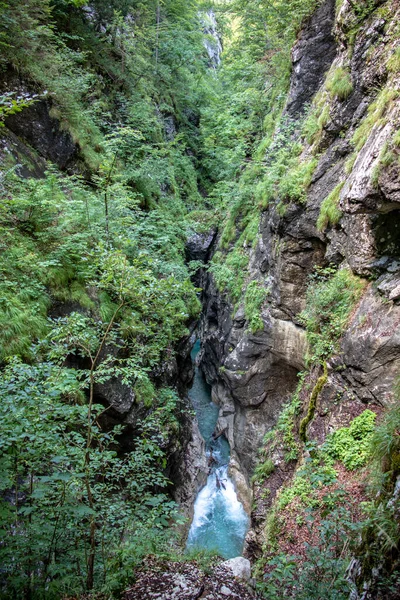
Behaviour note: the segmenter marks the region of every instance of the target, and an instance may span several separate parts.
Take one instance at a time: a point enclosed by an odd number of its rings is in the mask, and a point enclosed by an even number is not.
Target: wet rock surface
[[[6,119],[6,126],[16,135],[21,138],[36,150],[43,158],[48,159],[58,165],[60,169],[65,169],[76,158],[77,152],[77,148],[68,132],[62,130],[57,119],[51,117],[51,106],[49,102],[45,100],[41,100],[26,108],[20,114],[11,116]]]
[[[333,30],[335,11],[335,0],[326,0],[315,12],[302,29],[299,38],[292,51],[293,69],[288,101],[285,111],[289,116],[296,116],[312,98],[322,83],[324,75],[329,68],[336,54],[336,43],[333,34]]]
[[[225,600],[229,598],[240,600],[257,600],[261,598],[245,581],[235,577],[230,567],[223,563],[215,567],[206,573],[193,563],[178,563],[169,562],[162,564],[150,564],[136,574],[136,583],[124,593],[123,600]]]
[[[187,419],[185,439],[187,440],[184,445],[184,449],[179,451],[172,461],[172,469],[170,473],[170,477],[175,483],[173,492],[174,498],[179,504],[182,511],[187,518],[185,533],[188,529],[193,515],[193,507],[195,498],[199,490],[206,484],[209,468],[205,451],[205,443],[199,430],[198,424],[196,418]]]

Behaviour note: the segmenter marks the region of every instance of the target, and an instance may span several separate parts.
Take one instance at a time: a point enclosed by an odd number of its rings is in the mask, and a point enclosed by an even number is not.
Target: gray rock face
[[[187,518],[187,522],[182,536],[186,538],[193,514],[193,509],[196,496],[199,491],[206,483],[209,469],[205,449],[205,443],[200,433],[196,419],[188,419],[185,428],[186,432],[183,438],[187,438],[188,440],[181,451],[177,453],[176,459],[172,461],[173,467],[170,476],[174,483],[174,489],[173,491],[174,499],[178,502],[183,513]]]
[[[365,402],[375,401],[383,405],[390,405],[393,397],[393,383],[396,378],[400,368],[400,306],[382,302],[382,298],[372,285],[363,298],[342,340],[342,359],[347,368],[342,375],[356,395]]]
[[[293,70],[288,100],[285,111],[290,117],[296,117],[312,99],[323,81],[324,75],[329,68],[336,54],[336,45],[332,30],[333,30],[335,11],[335,0],[325,0],[304,26],[292,51]]]
[[[245,320],[241,310],[232,319],[230,305],[217,293],[212,277],[207,275],[205,290],[206,311],[203,322],[201,366],[209,383],[211,383],[213,400],[221,407],[217,427],[218,431],[224,431],[225,435],[230,443],[233,456],[238,462],[241,469],[247,477],[254,466],[258,448],[265,433],[275,424],[283,398],[287,398],[296,385],[298,372],[304,365],[304,355],[307,346],[303,330],[292,322],[273,317],[268,309],[263,313],[264,329],[256,334],[251,334],[244,324]]]
[[[188,260],[197,260],[205,263],[209,260],[213,245],[216,238],[216,228],[204,233],[193,233],[188,239],[186,243],[186,255]]]
[[[221,61],[222,47],[221,37],[218,31],[218,26],[214,11],[211,9],[199,13],[200,21],[203,27],[203,31],[205,35],[203,39],[204,46],[209,58],[208,66],[211,68],[216,69],[219,65]]]
[[[318,148],[318,159],[305,204],[287,205],[285,216],[278,215],[273,202],[261,216],[257,244],[250,252],[249,279],[256,281],[269,292],[261,310],[262,328],[255,333],[250,333],[243,306],[233,307],[226,296],[218,291],[210,274],[204,274],[202,284],[205,309],[202,325],[203,346],[201,364],[220,410],[217,428],[224,432],[232,448],[233,474],[242,473],[248,479],[252,472],[263,436],[275,423],[282,406],[294,390],[297,383],[297,373],[304,368],[307,344],[299,316],[305,305],[309,277],[315,266],[350,267],[354,274],[372,280],[359,303],[354,309],[342,339],[340,352],[328,362],[328,381],[321,393],[313,422],[309,426],[309,438],[322,443],[330,430],[346,425],[368,406],[387,405],[393,403],[393,384],[400,367],[400,185],[398,163],[380,165],[381,151],[391,140],[400,123],[400,106],[398,101],[388,103],[384,119],[379,119],[367,133],[365,142],[350,170],[344,167],[354,149],[353,136],[380,88],[388,78],[387,86],[399,89],[398,79],[384,71],[391,37],[383,32],[382,18],[373,14],[359,23],[353,54],[349,52],[344,32],[352,30],[352,9],[345,0],[334,27],[339,42],[333,66],[349,68],[354,90],[347,99],[329,98],[329,120],[322,132]],[[321,83],[324,72],[335,57],[335,45],[330,46],[329,61],[318,66],[318,75],[310,84],[306,66],[311,64],[313,39],[322,44],[328,38],[318,38],[319,21],[323,13],[324,36],[331,36],[334,14],[333,1],[321,6],[300,36],[293,54],[294,64],[291,88],[286,113],[293,118],[305,104],[305,88],[312,90],[309,99]],[[341,181],[340,208],[343,214],[338,224],[318,232],[316,225],[322,202]],[[291,476],[291,470],[279,464],[273,475],[274,494]],[[392,3],[391,21],[398,21],[398,6]],[[257,532],[255,528],[248,546],[257,547]],[[306,147],[303,156],[308,161],[311,150]],[[316,371],[311,373],[311,386],[318,376]]]
[[[68,132],[62,131],[58,121],[50,116],[50,111],[51,107],[48,101],[42,100],[26,108],[20,113],[10,116],[6,119],[5,123],[9,130],[24,140],[38,152],[43,157],[50,160],[59,166],[60,169],[65,169],[77,155],[77,148]]]

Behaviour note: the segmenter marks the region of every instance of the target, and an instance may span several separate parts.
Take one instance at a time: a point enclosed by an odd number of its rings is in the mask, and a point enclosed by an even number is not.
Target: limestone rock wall
[[[400,17],[398,3],[393,0],[371,4],[367,15],[354,14],[353,3],[345,0],[335,17],[333,3],[327,0],[305,26],[293,51],[293,73],[286,113],[291,119],[301,119],[308,91],[324,93],[329,116],[313,146],[304,142],[303,161],[317,155],[318,161],[308,192],[306,204],[288,204],[283,217],[273,203],[261,214],[258,242],[250,257],[250,279],[258,281],[270,291],[262,309],[263,329],[252,335],[248,328],[242,304],[234,310],[227,297],[217,290],[211,274],[203,274],[204,303],[202,367],[213,390],[213,398],[221,406],[218,427],[229,439],[234,457],[247,480],[252,473],[263,436],[276,422],[280,409],[297,385],[297,373],[304,368],[307,346],[305,331],[297,319],[304,306],[309,276],[315,265],[349,266],[355,274],[370,280],[363,297],[353,314],[341,343],[341,353],[328,364],[329,378],[320,410],[325,416],[324,432],[329,430],[329,412],[338,393],[364,408],[369,402],[385,405],[391,403],[393,381],[400,368],[400,211],[398,148],[394,150],[396,160],[386,166],[382,161],[382,153],[389,147],[400,122],[399,79],[397,72],[388,68],[388,63],[397,46],[396,24]],[[322,202],[339,183],[343,184],[338,205],[343,214],[338,224],[319,231],[316,225]],[[324,74],[329,68],[331,76],[339,67],[349,73],[353,89],[345,98],[325,92]],[[377,101],[383,103],[381,90],[389,90],[387,101],[366,129],[365,142],[360,149],[355,148],[354,134],[367,115],[375,114]],[[323,63],[318,63],[313,81],[309,81],[309,72],[316,59],[314,48],[326,49]]]

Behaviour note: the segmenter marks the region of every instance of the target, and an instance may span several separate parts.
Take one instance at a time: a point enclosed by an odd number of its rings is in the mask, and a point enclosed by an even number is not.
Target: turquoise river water
[[[218,406],[212,402],[210,388],[204,378],[200,369],[196,367],[193,385],[189,392],[189,396],[197,416],[200,432],[205,441],[208,460],[210,470],[206,485],[199,492],[194,505],[194,515],[188,536],[187,549],[200,548],[217,551],[225,559],[236,557],[242,555],[244,539],[248,528],[248,517],[237,497],[233,483],[228,474],[230,451],[229,443],[223,435],[214,440],[212,436],[217,422],[219,410]],[[192,349],[192,360],[195,360],[200,348],[199,340]]]

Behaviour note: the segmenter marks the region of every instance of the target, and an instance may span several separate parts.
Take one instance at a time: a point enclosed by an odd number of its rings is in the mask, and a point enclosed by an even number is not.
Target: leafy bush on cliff
[[[249,328],[252,333],[255,333],[259,330],[263,329],[264,325],[260,315],[261,308],[268,294],[268,289],[258,282],[254,280],[247,286],[244,298],[244,305],[245,315]]]
[[[348,470],[353,470],[365,465],[371,456],[371,441],[374,434],[376,414],[368,409],[352,421],[348,427],[343,427],[337,430],[328,436],[323,450],[333,459],[342,461]]]
[[[331,268],[317,270],[315,275],[310,278],[307,294],[306,308],[301,315],[301,319],[305,326],[312,353],[310,357],[311,362],[320,362],[332,355],[338,348],[338,343],[347,323],[352,310],[359,299],[365,286],[364,282],[353,274],[349,269],[341,269],[337,271]]]
[[[280,554],[267,563],[263,583],[259,586],[267,599],[272,600],[280,600],[284,597],[300,600],[319,600],[324,597],[334,600],[348,600],[352,587],[346,577],[346,569],[348,565],[348,560],[346,556],[346,548],[348,541],[348,535],[352,528],[352,523],[348,521],[348,516],[343,506],[330,511],[315,527],[313,515],[309,515],[307,526],[309,530],[316,527],[318,531],[318,541],[316,545],[306,545],[305,556],[289,555]]]

